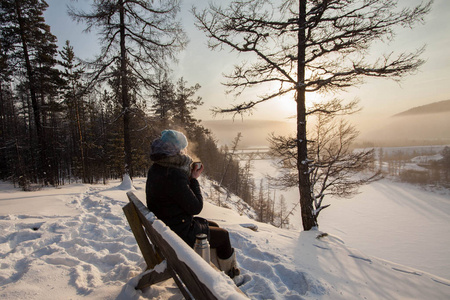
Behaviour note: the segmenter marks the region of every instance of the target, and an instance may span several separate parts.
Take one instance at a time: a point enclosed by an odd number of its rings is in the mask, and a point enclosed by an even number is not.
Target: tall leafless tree
[[[346,121],[342,115],[330,112],[339,106],[337,101],[332,101],[325,105],[315,106],[316,110],[314,125],[308,132],[308,152],[310,171],[309,176],[312,188],[313,206],[313,214],[316,224],[320,212],[331,204],[323,205],[323,199],[328,195],[340,197],[349,197],[357,193],[360,186],[372,182],[381,178],[381,171],[368,171],[374,159],[374,149],[353,149],[353,145],[359,133],[353,125]],[[271,151],[273,155],[280,158],[279,165],[283,171],[280,177],[274,179],[277,184],[283,188],[299,186],[298,177],[292,170],[296,170],[297,159],[295,138],[272,135],[269,139],[271,146]],[[357,111],[357,102],[353,102],[338,110],[346,115]]]
[[[232,2],[225,8],[212,4],[206,9],[202,11],[193,10],[198,28],[208,36],[211,49],[228,47],[237,52],[252,54],[253,61],[236,65],[233,72],[227,76],[227,86],[238,95],[245,89],[265,85],[267,93],[255,99],[238,104],[226,109],[219,107],[218,112],[241,113],[253,108],[260,103],[282,96],[294,95],[297,106],[297,133],[295,142],[297,149],[297,171],[302,221],[304,230],[309,230],[317,225],[313,205],[314,199],[309,175],[312,161],[308,156],[306,92],[334,92],[362,83],[364,77],[385,77],[397,80],[416,70],[423,62],[419,57],[424,48],[410,53],[386,54],[375,60],[370,60],[370,46],[375,42],[393,39],[396,27],[411,27],[420,22],[430,9],[432,0],[411,8],[398,9],[396,0],[283,0],[279,6],[275,7],[275,1],[263,0],[248,1],[237,0]]]

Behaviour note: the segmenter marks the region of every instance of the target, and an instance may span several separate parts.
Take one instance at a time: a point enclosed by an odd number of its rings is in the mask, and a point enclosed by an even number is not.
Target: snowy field
[[[450,276],[441,273],[439,268],[427,270],[378,258],[380,251],[406,258],[415,254],[396,247],[406,244],[412,247],[425,243],[421,250],[429,248],[423,255],[428,257],[425,263],[449,270],[449,197],[383,181],[367,187],[362,194],[368,203],[341,202],[323,211],[321,231],[331,233],[317,240],[318,231],[302,232],[295,230],[285,230],[258,223],[229,209],[220,208],[207,202],[201,215],[215,221],[229,230],[242,272],[252,278],[240,288],[252,299],[450,299]],[[87,185],[75,184],[32,192],[23,192],[7,183],[0,183],[0,299],[183,299],[172,279],[140,292],[133,289],[145,265],[122,211],[122,207],[127,203],[125,192],[130,188],[117,181],[104,185]],[[136,179],[133,184],[139,197],[144,197],[145,179]],[[257,232],[251,231],[242,224],[255,223],[259,228]],[[369,248],[362,251],[353,242],[359,239]],[[207,197],[210,189],[208,180],[201,180]],[[417,218],[415,223],[405,222],[409,215]],[[396,200],[393,206],[386,206],[392,199]],[[238,200],[232,197],[230,207]],[[418,199],[427,199],[426,205]],[[378,220],[375,224],[369,215]],[[356,238],[355,227],[360,236]]]
[[[330,233],[341,237],[349,247],[353,247],[373,256],[416,268],[445,278],[450,279],[450,190],[426,190],[422,187],[406,183],[394,182],[387,179],[383,180],[361,187],[358,194],[349,199],[338,199],[326,198],[323,205],[332,204],[329,208],[324,209],[319,216],[319,229],[324,232]],[[276,172],[271,160],[256,160],[253,162],[255,171],[255,179],[260,180],[269,172]],[[282,193],[291,207],[298,203],[299,193],[295,187],[286,191],[277,191],[277,199]],[[291,228],[298,230],[302,229],[300,211],[298,206],[290,220]]]

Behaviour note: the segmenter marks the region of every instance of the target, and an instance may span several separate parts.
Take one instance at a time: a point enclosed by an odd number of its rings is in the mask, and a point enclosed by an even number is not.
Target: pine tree
[[[450,147],[446,146],[442,152],[443,159],[441,161],[445,176],[446,182],[448,184],[450,180],[449,181],[450,177]]]
[[[46,183],[54,184],[56,180],[55,167],[48,155],[54,155],[51,145],[48,145],[51,140],[46,137],[44,124],[47,120],[47,112],[55,108],[51,100],[55,95],[56,87],[58,83],[58,72],[56,68],[56,37],[50,32],[50,28],[45,22],[43,14],[48,6],[45,1],[33,0],[6,0],[1,2],[2,40],[7,39],[7,43],[2,45],[8,45],[4,51],[11,64],[17,67],[14,71],[16,75],[24,74],[28,93],[32,103],[34,124],[38,143],[37,155],[39,178]]]
[[[190,128],[194,128],[198,121],[194,118],[193,113],[197,108],[203,104],[201,97],[194,98],[196,93],[201,87],[199,84],[195,84],[194,86],[188,87],[186,81],[181,77],[177,82],[175,86],[175,96],[173,118],[178,121],[176,122],[181,126],[189,132]]]
[[[167,59],[173,59],[176,52],[182,49],[186,42],[186,38],[176,17],[179,10],[179,3],[175,0],[159,2],[118,0],[97,0],[92,4],[93,11],[89,14],[72,8],[69,12],[74,19],[87,22],[87,30],[97,27],[101,36],[102,48],[101,55],[91,64],[97,67],[93,78],[97,80],[108,80],[112,77],[111,67],[118,62],[120,73],[120,95],[122,104],[123,138],[125,156],[124,161],[124,172],[133,177],[130,124],[132,115],[131,110],[132,106],[129,79],[131,75],[147,88],[156,87],[155,80],[150,77],[151,74],[156,74],[163,69],[168,69]]]
[[[158,84],[153,93],[152,98],[152,110],[160,123],[162,128],[169,128],[174,121],[173,118],[174,112],[176,111],[175,104],[175,89],[174,85],[170,80],[166,72],[163,74],[158,74]]]
[[[288,215],[287,211],[287,207],[286,202],[284,195],[280,195],[279,202],[279,214],[278,212],[279,220],[279,227],[282,228],[289,228],[289,220],[287,216]]]
[[[60,76],[64,79],[64,83],[62,87],[64,95],[64,101],[67,106],[67,119],[70,120],[70,126],[69,130],[71,133],[73,143],[75,150],[71,149],[71,159],[75,160],[74,163],[80,166],[80,176],[83,182],[88,182],[87,175],[87,165],[85,151],[85,121],[83,117],[85,108],[83,90],[82,77],[84,73],[81,63],[76,61],[74,50],[69,41],[67,41],[62,51],[59,52],[61,59],[60,63],[64,69]]]

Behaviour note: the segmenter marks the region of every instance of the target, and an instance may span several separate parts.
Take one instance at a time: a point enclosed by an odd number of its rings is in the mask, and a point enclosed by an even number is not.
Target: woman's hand
[[[197,164],[193,164],[193,168],[191,172],[191,178],[195,178],[196,179],[200,176],[203,171],[204,167],[202,163],[199,168]]]

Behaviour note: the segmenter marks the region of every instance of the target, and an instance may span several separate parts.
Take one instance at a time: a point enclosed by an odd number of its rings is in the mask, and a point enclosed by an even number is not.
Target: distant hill
[[[399,113],[378,123],[373,125],[372,129],[364,133],[360,136],[361,140],[369,141],[377,145],[390,146],[425,145],[429,145],[434,144],[438,145],[450,143],[450,100],[446,100],[412,108],[403,112]]]
[[[395,115],[392,117],[399,117],[408,116],[419,115],[430,114],[439,113],[450,112],[450,100],[446,100],[444,101],[436,102],[429,104],[412,108],[408,110]]]

